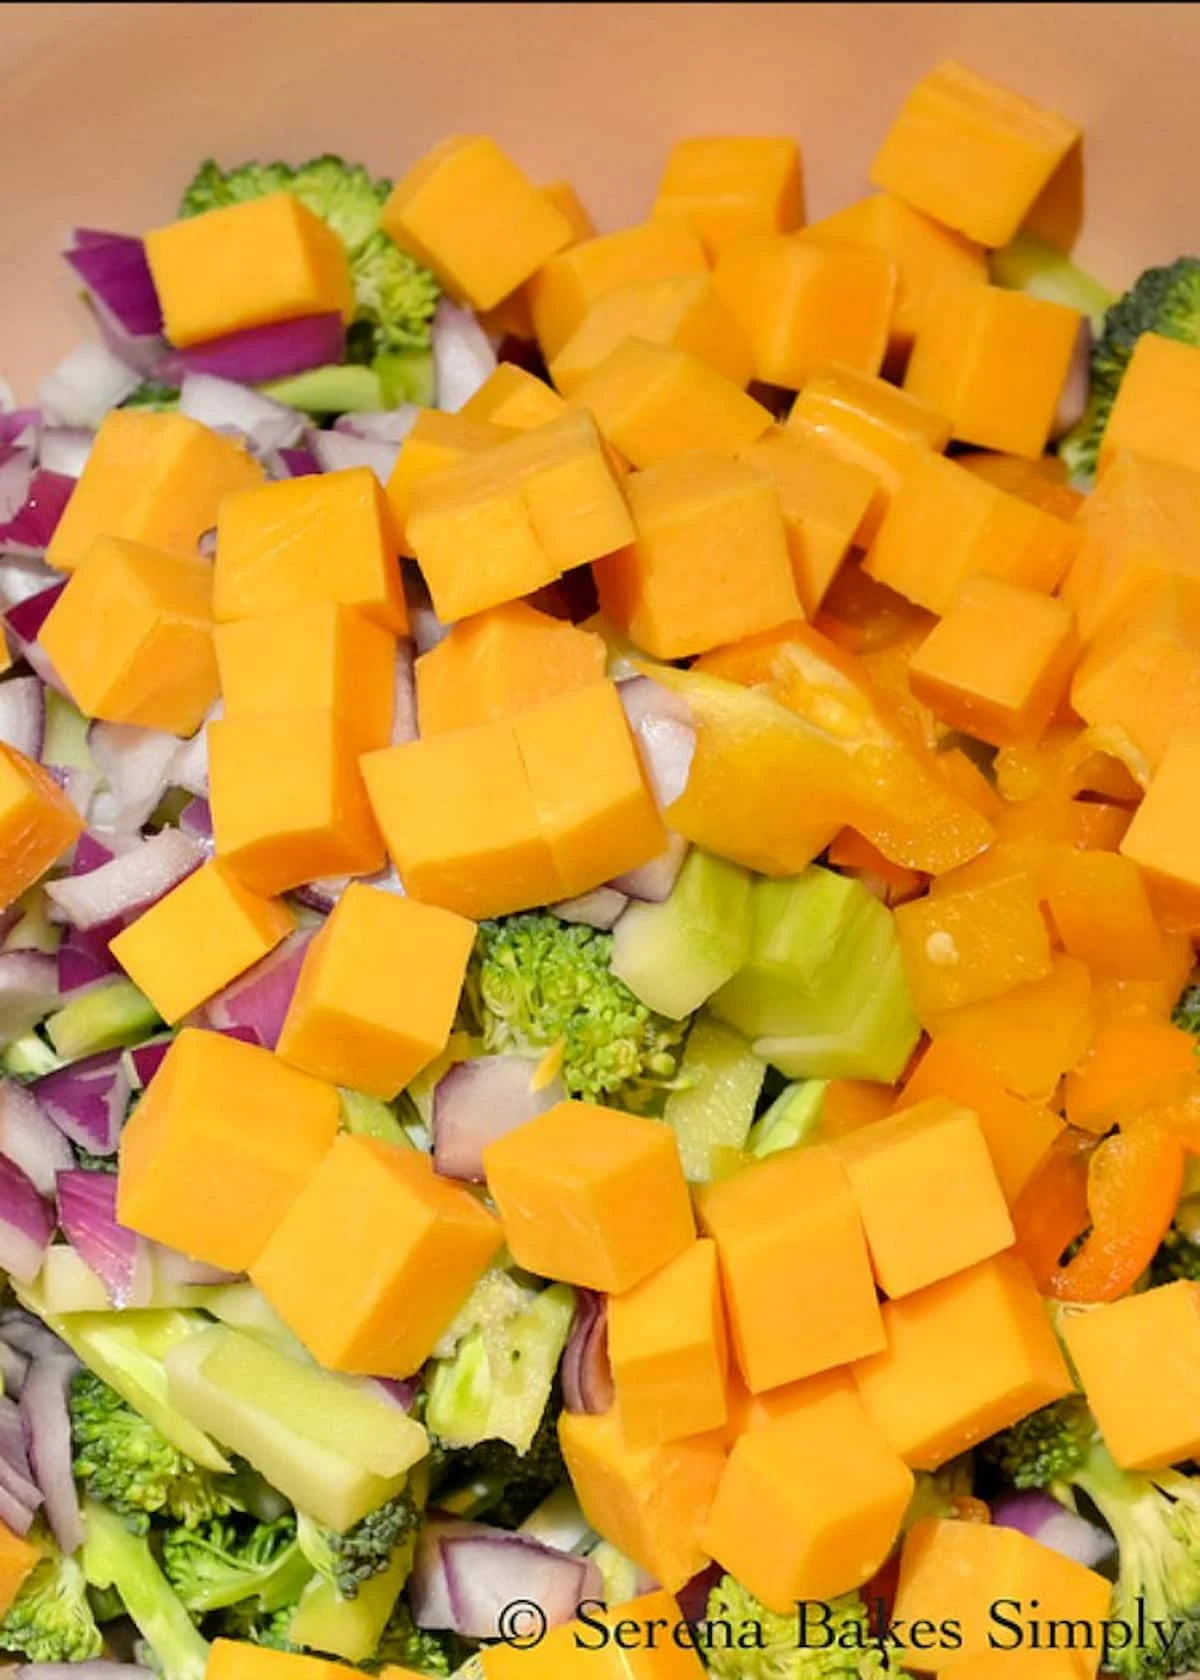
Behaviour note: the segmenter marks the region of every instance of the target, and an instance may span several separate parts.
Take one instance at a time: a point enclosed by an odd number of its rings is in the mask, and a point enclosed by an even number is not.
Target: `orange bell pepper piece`
[[[889,906],[917,895],[926,883],[921,873],[892,863],[868,840],[851,828],[845,828],[835,838],[828,851],[828,861],[832,865],[854,875],[874,890],[876,884],[882,889],[879,894]]]
[[[1046,1282],[1046,1291],[1056,1299],[1086,1303],[1112,1301],[1128,1292],[1148,1265],[1171,1224],[1183,1183],[1184,1149],[1179,1137],[1161,1126],[1142,1121],[1105,1139],[1088,1160],[1087,1199],[1091,1228],[1085,1242],[1069,1262],[1054,1269]]]
[[[1056,1140],[1046,1158],[1019,1195],[1011,1209],[1016,1250],[1029,1269],[1039,1289],[1043,1289],[1058,1268],[1065,1249],[1086,1231],[1089,1221],[1088,1196],[1088,1163],[1096,1139],[1075,1131],[1064,1131]]]

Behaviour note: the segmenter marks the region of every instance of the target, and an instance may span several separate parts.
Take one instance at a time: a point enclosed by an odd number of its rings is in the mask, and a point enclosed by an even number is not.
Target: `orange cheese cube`
[[[178,1035],[121,1134],[118,1215],[122,1225],[207,1263],[241,1272],[254,1260],[334,1140],[341,1110],[335,1087],[287,1066],[268,1051],[215,1032],[185,1028]]]
[[[688,223],[700,237],[711,258],[731,239],[754,233],[789,233],[801,225],[804,218],[804,190],[801,158],[795,140],[781,136],[692,137],[675,142],[668,155],[652,211],[653,218]]]
[[[819,1146],[779,1154],[699,1191],[696,1204],[702,1229],[716,1240],[734,1351],[744,1382],[755,1394],[834,1367],[884,1347],[884,1336],[865,1237],[846,1171],[831,1147]]]
[[[590,214],[573,185],[565,179],[556,179],[541,186],[539,190],[546,199],[567,220],[570,230],[570,242],[572,246],[594,237],[596,230]]]
[[[103,418],[83,469],[47,549],[46,562],[62,571],[74,571],[99,536],[121,538],[195,558],[200,538],[217,524],[218,506],[227,494],[263,483],[264,471],[242,443],[222,436],[184,415],[117,409]]]
[[[628,1292],[610,1297],[607,1322],[608,1346],[625,1439],[636,1449],[721,1428],[726,1420],[727,1341],[715,1244],[700,1238],[658,1271]]]
[[[864,520],[876,494],[876,478],[866,469],[842,459],[797,428],[790,430],[774,427],[743,451],[740,458],[772,481],[778,494],[797,593],[806,616],[813,617]]]
[[[913,1525],[904,1542],[893,1614],[911,1628],[916,1620],[938,1625],[957,1624],[959,1642],[931,1640],[929,1650],[907,1649],[904,1662],[924,1672],[959,1671],[965,1658],[996,1651],[995,1640],[1014,1638],[997,1624],[993,1607],[1007,1600],[1002,1614],[1026,1628],[1032,1618],[1044,1640],[1052,1622],[1064,1643],[1070,1628],[1070,1666],[1079,1680],[1089,1680],[1099,1665],[1104,1621],[1109,1613],[1112,1589],[1108,1580],[1015,1529],[963,1520],[924,1518]],[[1022,1667],[1018,1680],[1027,1680]]]
[[[704,249],[696,233],[685,222],[657,220],[583,241],[549,259],[532,279],[526,292],[538,341],[548,364],[557,356],[598,298],[616,287],[634,281],[660,279],[682,274],[706,273],[707,265]]]
[[[410,486],[406,529],[439,618],[449,622],[535,591],[572,568],[603,556],[631,540],[632,525],[622,492],[591,416],[575,411],[529,431]]]
[[[1200,347],[1153,333],[1147,332],[1138,337],[1099,444],[1100,470],[1123,449],[1151,460],[1173,464],[1193,471],[1200,470]]]
[[[346,1664],[298,1652],[277,1650],[250,1642],[220,1638],[212,1642],[204,1680],[336,1680],[354,1672]],[[404,1676],[408,1671],[391,1668],[389,1674]]]
[[[650,1447],[634,1448],[625,1437],[616,1405],[603,1415],[562,1412],[558,1422],[559,1438],[571,1483],[590,1526],[671,1592],[677,1591],[710,1561],[701,1544],[701,1534],[725,1464],[723,1435],[716,1431]]]
[[[1034,878],[1019,872],[968,886],[939,886],[937,893],[896,906],[893,917],[914,1009],[923,1022],[942,1012],[998,995],[1026,982],[1042,978],[1052,970],[1050,944]]]
[[[433,409],[422,409],[408,435],[403,441],[386,488],[386,494],[396,525],[401,553],[410,555],[412,551],[407,532],[407,518],[413,484],[460,463],[467,456],[510,439],[515,429],[465,417],[461,412],[452,414]]]
[[[1148,789],[1120,845],[1120,853],[1141,866],[1153,880],[1188,893],[1200,892],[1200,852],[1195,846],[1191,832],[1200,790],[1200,731],[1179,732],[1171,738]]]
[[[591,411],[602,434],[635,467],[646,467],[672,456],[698,451],[735,454],[764,433],[772,423],[770,412],[698,356],[677,348],[628,337],[576,388],[571,405]]]
[[[293,711],[215,720],[207,728],[210,768],[210,800],[217,853],[250,888],[268,896],[330,874],[370,873],[383,866],[383,846],[364,791],[354,748],[341,721],[329,712]]]
[[[1079,1671],[1075,1657],[1068,1650],[1032,1649],[1023,1646],[1011,1649],[984,1650],[974,1655],[957,1658],[941,1672],[953,1680],[1074,1680]],[[997,1626],[995,1632],[1006,1642],[1014,1639],[1013,1633]]]
[[[629,479],[627,494],[636,532],[633,542],[596,565],[594,571],[601,607],[609,619],[655,657],[672,660],[770,629],[801,615],[779,498],[770,480],[747,464],[699,453],[662,461]]]
[[[911,691],[949,725],[998,746],[1039,739],[1062,700],[1079,651],[1073,615],[1062,602],[1003,578],[982,575],[968,578],[951,601],[943,617],[913,654],[909,667]]]
[[[556,872],[567,897],[582,894],[663,854],[669,839],[614,683],[603,681],[575,688],[515,717],[513,728],[542,832],[549,846]],[[586,754],[587,775],[579,775],[580,750]]]
[[[1010,1208],[1047,1156],[1064,1123],[1049,1108],[1011,1096],[984,1059],[961,1045],[936,1039],[925,1050],[896,1102],[897,1111],[936,1097],[947,1098],[974,1112],[984,1136],[996,1176]]]
[[[891,347],[903,356],[916,338],[937,320],[942,293],[950,287],[986,284],[987,276],[986,256],[982,248],[887,193],[875,193],[803,229],[805,241],[869,246],[882,252],[896,269],[897,281],[890,331]]]
[[[508,1646],[501,1643],[480,1650],[482,1680],[704,1680],[705,1670],[678,1603],[670,1594],[657,1590],[607,1609],[590,1601],[585,1608],[589,1626],[574,1621],[554,1629],[534,1646]],[[399,1670],[383,1670],[384,1680],[397,1680]]]
[[[1042,1100],[1051,1095],[1059,1079],[1085,1055],[1094,1029],[1091,978],[1088,968],[1075,958],[1053,954],[1051,972],[1043,978],[1023,983],[1000,995],[930,1016],[926,1029],[934,1039],[944,1038],[981,1056],[1013,1094]]]
[[[430,1159],[419,1151],[367,1137],[342,1134],[310,1175],[250,1267],[253,1282],[318,1362],[333,1371],[406,1377],[423,1364],[503,1242],[498,1222],[466,1189],[435,1176]]]
[[[223,861],[211,861],[186,878],[111,941],[110,951],[168,1024],[176,1023],[270,952],[296,925],[288,906],[249,891]]]
[[[478,309],[489,309],[515,290],[572,238],[571,224],[545,193],[536,188],[494,140],[488,136],[452,135],[424,155],[395,186],[381,213],[381,225],[390,238],[435,273],[444,289]]]
[[[446,1047],[476,931],[473,923],[453,913],[359,883],[350,884],[309,946],[279,1039],[277,1052],[286,1062],[332,1082],[390,1100]]]
[[[538,611],[523,601],[513,601],[459,621],[439,643],[416,660],[415,669],[421,735],[425,737],[465,727],[507,719],[556,696],[602,681],[608,656],[602,638],[591,632]]]
[[[557,390],[569,397],[629,337],[689,352],[739,386],[745,387],[751,376],[750,354],[742,333],[707,274],[695,273],[625,283],[599,297],[549,366]]]
[[[584,1102],[567,1101],[558,1104],[485,1148],[484,1163],[488,1188],[499,1211],[506,1241],[518,1265],[539,1274],[589,1288],[620,1294],[634,1287],[683,1252],[694,1237],[693,1217],[673,1132],[657,1121]]]
[[[805,433],[844,461],[871,472],[876,484],[876,494],[860,525],[856,540],[864,545],[870,542],[901,484],[927,452],[941,452],[950,438],[950,421],[888,382],[842,367],[820,369],[806,383],[789,412],[786,428]]]
[[[389,744],[394,712],[396,651],[395,637],[356,609],[328,599],[261,618],[245,619],[218,626],[214,638],[224,717],[231,719],[312,709],[333,713],[360,754]]]
[[[89,716],[187,736],[194,733],[217,697],[218,685],[212,633],[212,567],[207,561],[152,549],[126,539],[98,537],[84,557],[42,626],[39,641],[81,711]]]
[[[1200,576],[1160,575],[1126,611],[1106,619],[1080,661],[1071,684],[1071,708],[1088,723],[1097,726],[1114,725],[1126,733],[1152,766],[1157,766],[1176,731],[1200,728]]]
[[[254,327],[312,315],[337,314],[348,324],[355,311],[354,283],[344,244],[325,221],[288,192],[279,192],[185,218],[144,234],[146,257],[162,309],[166,336],[175,346],[184,347]]]
[[[407,615],[397,558],[398,541],[380,483],[370,468],[358,467],[280,481],[224,498],[220,508],[214,576],[214,616],[219,622],[260,617],[320,601],[335,600],[354,607],[389,630],[405,632]]]
[[[1066,464],[1056,456],[1041,456],[1035,459],[1002,453],[979,451],[959,456],[963,467],[1009,493],[1027,500],[1060,518],[1067,520],[1075,518],[1090,499],[1069,484]]]
[[[528,281],[500,301],[494,308],[480,313],[481,324],[489,335],[501,339],[509,335],[527,342],[536,338],[528,297]],[[571,184],[563,179],[539,186],[539,192],[569,223],[570,237],[564,249],[595,237],[596,230],[589,213]]]
[[[946,61],[925,75],[910,92],[871,165],[870,182],[981,244],[992,248],[1006,244],[1017,231],[1060,164],[1079,139],[1079,129],[1064,118],[954,62]]]
[[[505,362],[499,364],[479,388],[458,410],[459,416],[476,423],[503,427],[516,431],[526,431],[559,417],[565,412],[565,404],[550,385],[513,363]]]
[[[1036,459],[1044,451],[1075,349],[1082,317],[1080,311],[1056,302],[999,287],[974,285],[950,288],[940,295],[935,313],[915,345],[905,373],[904,388],[950,418],[956,440]]]
[[[0,1523],[0,1614],[7,1614],[26,1579],[45,1555],[39,1546],[15,1534],[7,1525]]]
[[[83,820],[61,787],[42,766],[6,744],[0,742],[0,909],[12,905],[67,850],[84,828]]]
[[[713,272],[714,286],[747,340],[755,379],[796,390],[822,365],[835,362],[871,375],[878,374],[888,343],[897,272],[884,253],[869,246],[820,244],[790,235],[755,234],[728,243],[720,250]]]
[[[1107,1447],[1118,1464],[1127,1469],[1156,1469],[1196,1457],[1200,1444],[1200,1285],[1183,1279],[1063,1318],[1063,1332],[1067,1347]]]
[[[1167,961],[1164,940],[1139,868],[1128,858],[1106,851],[1084,851],[1065,845],[1053,848],[1046,873],[1047,901],[1060,941],[1067,952],[1088,964],[1094,973],[1134,979],[1158,979]]]
[[[980,1123],[972,1111],[944,1098],[932,1098],[848,1134],[834,1146],[845,1168],[863,1224],[877,1283],[892,1300],[908,1295],[1002,1251],[1014,1242],[1013,1229]]]
[[[1086,1055],[1064,1080],[1063,1105],[1071,1125],[1102,1135],[1114,1124],[1160,1102],[1170,1102],[1196,1082],[1196,1040],[1192,1035],[1163,1020],[1145,1016],[1127,1016],[1102,1021]]]
[[[800,1600],[827,1600],[859,1587],[877,1571],[891,1551],[915,1481],[866,1412],[848,1377],[817,1387],[811,1398],[794,1400],[786,1415],[746,1433],[735,1443],[702,1534],[703,1548],[775,1613],[787,1616]]]
[[[931,1470],[990,1435],[1071,1391],[1071,1379],[1039,1294],[1025,1265],[1012,1254],[1000,1254],[883,1307],[887,1349],[855,1364],[853,1373],[865,1406],[898,1454],[913,1468]]]
[[[946,612],[963,581],[980,573],[1049,593],[1055,588],[1074,555],[1076,539],[1073,527],[1026,502],[1003,492],[949,460],[929,452],[916,465],[895,494],[864,562],[867,572],[908,599],[939,614]]]
[[[360,761],[369,799],[395,865],[411,897],[480,919],[551,903],[565,896],[540,819],[511,723],[497,722],[453,731],[367,755]]]

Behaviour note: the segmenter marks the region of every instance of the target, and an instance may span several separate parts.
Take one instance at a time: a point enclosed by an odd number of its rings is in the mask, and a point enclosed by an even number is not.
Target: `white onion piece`
[[[141,382],[141,374],[116,357],[103,343],[88,342],[70,352],[36,387],[36,396],[49,422],[71,427],[97,428],[105,415],[129,396]]]
[[[363,467],[370,468],[385,487],[394,468],[401,444],[382,439],[364,437],[341,431],[328,430],[324,431],[311,431],[308,435],[308,444],[324,473]]]
[[[43,470],[59,473],[67,477],[78,479],[81,475],[95,439],[95,432],[91,429],[76,427],[55,427],[43,429],[39,450],[39,464]]]
[[[409,403],[390,410],[352,413],[343,415],[336,420],[332,429],[336,433],[398,445],[402,443],[412,429],[421,412],[420,406]]]
[[[20,1283],[31,1284],[40,1269],[54,1230],[55,1216],[50,1203],[41,1197],[28,1177],[16,1164],[5,1157],[0,1157],[0,1266]]]
[[[448,1516],[430,1515],[420,1528],[408,1590],[411,1611],[416,1627],[431,1630],[446,1630],[453,1625],[453,1616],[440,1540],[445,1535],[490,1535],[496,1532],[494,1528]]]
[[[414,668],[415,660],[415,645],[408,637],[397,641],[394,681],[394,706],[390,745],[408,744],[418,738],[417,705]]]
[[[0,376],[0,413],[10,413],[16,410],[18,405],[14,390],[7,380]]]
[[[78,1362],[67,1353],[35,1358],[24,1382],[19,1404],[31,1467],[44,1499],[45,1516],[61,1550],[68,1555],[76,1551],[83,1541],[83,1520],[72,1468],[72,1440],[67,1395]]]
[[[81,929],[93,928],[129,917],[149,907],[205,861],[203,847],[179,829],[166,828],[86,874],[52,881],[45,886],[47,895],[69,921]]]
[[[74,1156],[66,1137],[48,1118],[32,1095],[18,1083],[6,1079],[0,1083],[0,1154],[17,1164],[42,1196],[55,1196],[57,1175],[74,1167]]]
[[[618,692],[629,723],[637,739],[647,773],[660,806],[667,808],[681,796],[686,787],[696,744],[695,724],[685,700],[650,679],[639,676],[618,685]]]
[[[561,921],[589,926],[600,931],[609,931],[628,904],[627,894],[612,886],[601,887],[587,893],[552,905],[550,909]]]
[[[42,560],[22,554],[5,556],[0,562],[0,613],[7,613],[8,609],[29,600],[61,583],[61,577],[46,566]]]
[[[669,897],[680,872],[687,852],[687,842],[681,835],[669,833],[667,847],[660,855],[643,866],[614,878],[610,885],[629,897],[648,902],[661,902]]]
[[[306,423],[303,415],[262,395],[245,385],[204,373],[186,373],[180,388],[179,411],[214,430],[231,430],[243,436],[256,455],[295,445],[302,436]]]
[[[1014,1529],[1086,1567],[1092,1568],[1112,1555],[1116,1548],[1115,1540],[1108,1532],[1075,1512],[1068,1510],[1050,1495],[1040,1490],[1027,1490],[1002,1497],[993,1507],[992,1520],[995,1525]]]
[[[207,799],[209,786],[207,724],[222,715],[222,704],[219,699],[206,715],[205,719],[195,735],[183,742],[170,760],[165,773],[168,786],[184,789],[198,799]]]
[[[44,744],[46,711],[44,689],[36,676],[14,678],[0,684],[0,741],[33,759],[40,759]]]
[[[54,956],[41,951],[19,949],[0,953],[0,1042],[7,1043],[29,1031],[59,1004],[57,963]]]
[[[0,447],[0,525],[6,525],[17,515],[27,502],[34,473],[34,456],[31,449],[23,447]]]
[[[495,350],[473,314],[443,297],[438,303],[432,322],[432,346],[437,407],[446,411],[457,411],[484,383],[498,365]]]
[[[558,1551],[510,1531],[494,1530],[489,1535],[444,1535],[440,1541],[455,1632],[468,1639],[493,1640],[499,1636],[506,1607],[525,1599],[539,1609],[538,1626],[552,1629],[571,1622],[584,1598],[598,1599],[603,1596],[598,1566],[574,1554]]]
[[[1086,409],[1091,383],[1091,362],[1093,347],[1093,333],[1090,320],[1085,316],[1080,323],[1067,372],[1059,398],[1051,430],[1051,438],[1056,441],[1072,429],[1082,417]]]
[[[181,750],[178,738],[159,731],[128,725],[97,722],[88,731],[88,744],[96,765],[106,780],[109,797],[102,806],[105,820],[97,825],[129,832],[141,829],[155,809],[168,788],[170,766]]]
[[[471,1182],[484,1182],[483,1150],[491,1144],[563,1100],[565,1092],[558,1078],[537,1090],[531,1084],[540,1064],[538,1059],[516,1056],[477,1056],[454,1064],[439,1080],[433,1093],[433,1157],[435,1169],[440,1175]]]

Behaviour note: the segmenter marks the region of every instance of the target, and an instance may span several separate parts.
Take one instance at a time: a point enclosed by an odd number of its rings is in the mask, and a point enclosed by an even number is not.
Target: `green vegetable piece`
[[[600,1540],[588,1553],[589,1560],[599,1571],[603,1587],[603,1596],[607,1606],[625,1605],[640,1595],[644,1576],[640,1567],[608,1541]]]
[[[694,1011],[735,974],[746,960],[750,942],[752,876],[737,865],[692,847],[670,896],[662,903],[632,903],[617,922],[613,937],[612,969],[645,1004],[670,1018],[681,1019]]]
[[[403,1147],[412,1147],[409,1137],[390,1105],[374,1097],[345,1088],[339,1088],[343,1127],[352,1134],[366,1136]]]
[[[96,766],[88,743],[89,720],[68,698],[52,688],[45,687],[45,729],[42,762],[56,767],[95,770]]]
[[[162,1027],[162,1022],[150,1001],[124,976],[116,976],[80,993],[45,1021],[45,1029],[55,1050],[64,1061],[71,1062],[93,1054],[138,1043]]]
[[[787,1085],[752,1128],[747,1147],[750,1156],[759,1159],[806,1142],[819,1130],[827,1082],[815,1078]]]
[[[154,380],[146,380],[133,391],[120,406],[126,408],[141,410],[151,412],[173,412],[178,409],[180,397],[180,388],[163,382]]]
[[[899,949],[894,946],[877,953],[861,968],[861,996],[841,1026],[783,1036],[765,1036],[754,1041],[754,1049],[789,1079],[860,1079],[892,1084],[898,1079],[920,1038],[920,1028],[914,1016]]]
[[[311,1363],[310,1356],[258,1289],[249,1282],[232,1284],[195,1286],[191,1289],[189,1304],[203,1309],[224,1324],[265,1340],[298,1361]]]
[[[5,1073],[22,1080],[33,1080],[62,1066],[64,1062],[37,1032],[30,1032],[11,1042],[0,1057],[0,1063]]]
[[[745,1146],[766,1073],[766,1065],[739,1033],[725,1023],[701,1013],[691,1029],[680,1070],[680,1089],[669,1094],[662,1117],[675,1130],[684,1171],[690,1183],[710,1182],[720,1150],[739,1151]]]
[[[263,394],[284,405],[318,416],[346,413],[375,411],[385,408],[387,404],[381,380],[373,369],[355,364],[345,364],[312,369],[259,387]]]
[[[21,897],[17,905],[21,913],[20,918],[11,929],[3,944],[5,950],[33,950],[48,954],[56,953],[61,942],[62,926],[51,921],[49,914],[50,904],[42,885],[38,884]]]
[[[554,1377],[569,1334],[575,1308],[575,1292],[564,1284],[555,1284],[538,1292],[522,1289],[519,1306],[495,1323],[471,1327],[450,1358],[434,1360],[428,1381],[426,1421],[431,1433],[446,1446],[469,1449],[487,1440],[505,1441],[520,1453],[529,1451],[546,1409]]]
[[[385,406],[395,407],[407,402],[428,408],[434,405],[436,393],[433,353],[428,350],[410,350],[385,353],[375,356],[373,367],[381,382]]]
[[[116,1589],[127,1612],[152,1650],[164,1680],[203,1680],[209,1647],[159,1568],[147,1540],[131,1531],[119,1516],[91,1500],[83,1507],[85,1538],[80,1557],[88,1584],[101,1589]]]
[[[462,1645],[451,1635],[441,1635],[416,1628],[408,1604],[401,1598],[396,1603],[376,1649],[370,1659],[359,1664],[371,1673],[378,1673],[382,1667],[391,1665],[412,1669],[423,1675],[448,1677],[453,1669],[450,1648]],[[466,1676],[470,1670],[471,1680],[484,1680],[481,1664],[472,1669],[468,1667],[463,1669],[454,1668],[453,1673]],[[478,1659],[471,1657],[470,1662],[478,1663]]]
[[[85,1575],[76,1557],[63,1555],[48,1534],[35,1527],[30,1536],[44,1554],[20,1588],[16,1598],[0,1622],[0,1655],[18,1655],[33,1663],[78,1663],[100,1657],[104,1643],[89,1601]]]
[[[857,1591],[812,1608],[814,1620],[807,1644],[798,1638],[797,1614],[781,1615],[771,1611],[731,1576],[724,1575],[710,1593],[707,1608],[708,1621],[731,1628],[731,1641],[715,1640],[705,1654],[710,1680],[883,1680],[886,1675],[902,1673],[901,1652],[875,1643],[866,1605]],[[824,1635],[817,1631],[816,1623],[820,1617],[828,1618]]]
[[[410,1573],[415,1545],[415,1534],[398,1548],[383,1571],[364,1581],[350,1598],[340,1595],[334,1583],[319,1573],[306,1585],[289,1625],[289,1639],[294,1644],[333,1655],[353,1663],[363,1662],[375,1652],[397,1599]]]
[[[239,1520],[216,1520],[192,1529],[180,1527],[167,1530],[162,1539],[163,1568],[168,1581],[187,1609],[198,1617],[252,1600],[259,1611],[268,1614],[295,1603],[312,1576],[312,1567],[297,1541],[296,1520],[290,1513],[269,1522],[255,1522],[249,1529]]]
[[[1115,294],[1076,265],[1070,257],[1038,237],[1022,231],[1005,247],[990,254],[989,265],[993,284],[1077,309],[1090,318],[1097,333],[1102,329],[1105,313],[1116,300]]]

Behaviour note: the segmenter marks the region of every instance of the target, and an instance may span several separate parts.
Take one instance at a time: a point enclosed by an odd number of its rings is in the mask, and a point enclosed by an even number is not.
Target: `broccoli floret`
[[[1096,1441],[1096,1426],[1083,1398],[1071,1396],[1035,1411],[984,1444],[983,1457],[998,1470],[1003,1479],[1018,1489],[1045,1489],[1057,1492],[1067,1488],[1081,1469]]]
[[[239,1508],[236,1482],[199,1466],[174,1446],[100,1378],[85,1369],[73,1378],[69,1399],[74,1451],[74,1472],[90,1496],[124,1515],[144,1533],[151,1515],[163,1515],[187,1527],[195,1527]]]
[[[297,1651],[301,1649],[289,1640],[289,1630],[295,1607],[292,1603],[270,1612],[262,1611],[255,1600],[247,1599],[218,1614],[207,1623],[213,1638],[223,1638],[256,1644],[283,1651]]]
[[[88,1596],[87,1581],[77,1558],[62,1554],[47,1534],[34,1536],[44,1555],[23,1584],[13,1604],[0,1622],[0,1652],[21,1656],[34,1663],[79,1662],[99,1657],[103,1643]]]
[[[1073,477],[1087,479],[1095,474],[1099,448],[1113,405],[1138,338],[1147,331],[1194,345],[1200,344],[1200,258],[1184,257],[1167,266],[1148,269],[1106,313],[1104,326],[1091,356],[1089,401],[1083,417],[1059,445],[1059,455],[1064,459]]]
[[[325,1527],[301,1512],[298,1521],[299,1544],[312,1569],[331,1583],[343,1599],[354,1599],[364,1583],[388,1570],[398,1548],[409,1542],[419,1526],[423,1503],[415,1497],[413,1489],[408,1486],[341,1535]]]
[[[75,1145],[76,1164],[81,1168],[90,1171],[104,1172],[114,1176],[118,1173],[119,1167],[118,1157],[114,1155],[110,1157],[103,1157],[94,1155]]]
[[[168,1680],[204,1680],[209,1646],[157,1564],[147,1538],[134,1532],[118,1514],[90,1500],[83,1507],[85,1538],[81,1556],[83,1571],[89,1587],[115,1590],[131,1620],[135,1623],[157,1670]]]
[[[1150,1285],[1159,1285],[1181,1280],[1200,1283],[1200,1246],[1192,1236],[1174,1226],[1167,1233],[1151,1264],[1150,1275]]]
[[[769,1610],[733,1578],[725,1574],[710,1592],[707,1608],[708,1634],[703,1654],[712,1680],[827,1680],[875,1680],[894,1672],[891,1656],[872,1635],[867,1609],[858,1593],[846,1594],[827,1605],[827,1623],[821,1632],[815,1618],[803,1645],[798,1641],[798,1617],[779,1615]]]
[[[1171,1017],[1173,1024],[1185,1031],[1200,1037],[1200,982],[1189,982],[1182,992],[1173,1009]]]
[[[356,296],[356,318],[348,336],[349,359],[370,364],[378,357],[425,348],[430,344],[430,324],[440,291],[433,276],[392,242],[380,227],[380,212],[391,190],[391,182],[372,179],[365,169],[327,154],[294,167],[281,163],[249,163],[226,173],[212,159],[203,163],[184,195],[180,214],[188,216],[286,190],[329,224],[343,242],[350,264]]]
[[[154,412],[171,412],[179,409],[180,391],[178,387],[152,379],[144,381],[123,402],[122,407]]]
[[[404,1599],[398,1599],[376,1649],[369,1660],[357,1665],[368,1673],[377,1673],[383,1668],[395,1665],[431,1677],[452,1675],[461,1659],[458,1653],[459,1642],[451,1635],[441,1635],[419,1629],[415,1626],[410,1609]]]
[[[465,1452],[447,1452],[435,1438],[430,1468],[435,1490],[430,1502],[441,1509],[501,1527],[515,1529],[558,1487],[568,1480],[559,1442],[557,1425],[562,1399],[556,1383],[534,1438],[525,1454],[500,1439],[488,1440]]]
[[[296,1519],[290,1514],[264,1524],[220,1518],[202,1527],[172,1527],[163,1536],[161,1550],[163,1571],[175,1592],[188,1610],[199,1616],[249,1602],[255,1615],[287,1608],[289,1613],[313,1572],[298,1542]]]
[[[538,1052],[561,1046],[562,1083],[571,1096],[641,1111],[663,1097],[676,1079],[687,1023],[668,1020],[646,1007],[611,970],[612,936],[538,911],[481,923],[468,973],[463,1001],[469,1030],[481,1037],[487,1053]]]

